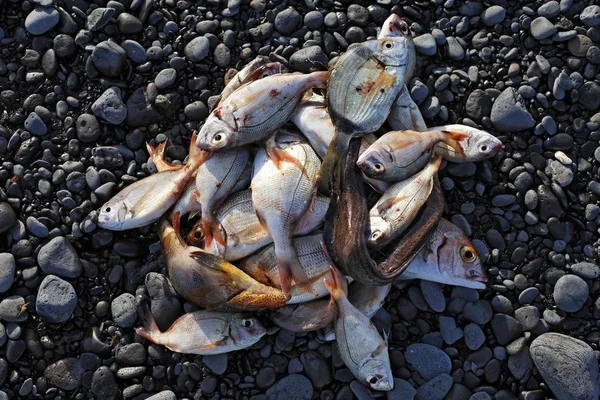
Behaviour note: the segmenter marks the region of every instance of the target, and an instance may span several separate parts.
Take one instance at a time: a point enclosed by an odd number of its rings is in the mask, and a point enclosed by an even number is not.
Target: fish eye
[[[373,385],[377,383],[379,379],[375,376],[370,376],[372,377],[368,378],[368,382]]]
[[[193,238],[198,240],[202,238],[202,234],[201,230],[197,230],[193,232]]]
[[[103,210],[107,213],[109,213],[111,211],[111,207],[109,206],[110,207],[107,207]]]
[[[376,240],[380,238],[382,234],[381,231],[374,231],[371,235],[371,240]]]
[[[482,146],[481,147],[481,151],[486,152],[488,149],[489,148],[485,145],[484,145]]]
[[[218,143],[222,141],[223,137],[223,135],[219,133],[220,134],[216,134],[213,138],[213,142],[215,143]]]
[[[392,49],[394,47],[392,42],[391,41],[387,41],[384,45],[385,48],[388,49]]]
[[[378,171],[382,171],[383,169],[383,165],[380,163],[376,163],[374,166],[374,168]]]
[[[400,30],[403,34],[407,34],[408,32],[408,24],[407,26],[406,22],[402,21],[400,24]]]
[[[253,321],[249,319],[245,319],[244,321],[243,319],[243,323],[242,321],[244,327],[249,328],[252,326],[253,326],[254,322]]]
[[[464,261],[469,263],[474,262],[477,256],[474,248],[470,246],[466,246],[461,248],[460,253],[461,257]]]

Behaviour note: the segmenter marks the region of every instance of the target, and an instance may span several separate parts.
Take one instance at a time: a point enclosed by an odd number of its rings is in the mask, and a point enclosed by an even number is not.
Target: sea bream
[[[275,308],[283,306],[289,298],[280,290],[261,284],[236,267],[220,257],[207,253],[198,248],[186,245],[179,233],[179,219],[177,215],[173,219],[173,227],[165,218],[161,221],[159,234],[166,261],[169,278],[175,289],[186,301],[200,308],[226,310],[261,310],[267,308]]]
[[[224,232],[225,240],[225,248],[218,250],[227,261],[236,261],[248,256],[274,242],[268,231],[260,222],[254,209],[251,190],[242,190],[230,196],[219,208],[216,213],[216,218]],[[324,196],[318,196],[312,208],[308,210],[297,225],[293,235],[305,235],[315,230],[322,224],[329,205],[329,198]],[[204,236],[201,224],[196,224],[189,233],[188,241],[199,244]]]
[[[324,87],[328,76],[328,72],[315,72],[308,74],[276,74],[243,85],[222,102],[210,114],[200,131],[195,144],[203,150],[211,151],[240,146],[261,141],[267,138],[288,121],[294,109],[306,91],[312,88]]]
[[[322,240],[322,234],[317,233],[300,237],[295,237],[292,242],[297,254],[300,263],[305,272],[308,277],[311,287],[309,293],[294,286],[290,289],[291,297],[286,304],[293,304],[305,302],[323,297],[329,294],[323,282],[323,278],[330,272],[331,262],[324,248],[324,244]],[[278,288],[281,288],[280,277],[273,245],[270,245],[238,263],[238,267],[252,277],[263,284]]]
[[[296,252],[292,244],[292,237],[301,219],[316,199],[317,174],[320,166],[320,160],[314,151],[301,135],[288,132],[281,132],[273,139],[257,152],[254,162],[254,167],[251,185],[252,199],[257,216],[273,238],[274,248],[277,259],[282,290],[286,294],[290,293],[291,283],[293,281],[309,290],[308,278],[298,259]],[[286,158],[271,155],[274,147],[296,162],[288,162]]]
[[[431,194],[433,187],[441,162],[441,156],[435,156],[426,167],[417,174],[405,180],[391,185],[371,209],[369,215],[369,226],[367,232],[367,244],[374,248],[381,248],[398,238],[412,223]]]
[[[368,317],[351,304],[338,282],[340,278],[339,274],[332,273],[333,280],[324,280],[330,292],[331,297],[335,302],[338,309],[338,314],[334,322],[336,337],[336,342],[340,357],[358,380],[363,384],[374,390],[389,391],[393,389],[394,383],[389,356],[387,338],[382,338],[376,328]]]
[[[266,333],[264,326],[254,317],[243,314],[201,310],[185,314],[178,318],[165,332],[161,332],[152,315],[146,300],[140,303],[138,307],[138,314],[143,322],[143,326],[135,328],[136,333],[142,337],[154,343],[162,345],[175,352],[187,354],[209,355],[222,354],[246,348],[258,342]]]
[[[278,62],[268,62],[271,61],[267,58],[258,57],[251,61],[241,70],[234,75],[226,84],[219,97],[217,104],[226,99],[236,90],[244,84],[272,75],[281,73],[281,64]]]
[[[477,253],[470,240],[461,229],[447,220],[442,218],[429,242],[422,248],[406,270],[397,278],[398,280],[417,279],[427,280],[450,285],[461,286],[476,289],[485,289],[487,277]]]
[[[136,228],[150,224],[160,218],[179,198],[186,188],[198,167],[211,155],[199,149],[194,145],[195,137],[194,133],[190,147],[189,159],[186,165],[181,169],[159,172],[133,183],[122,190],[101,207],[98,217],[98,226],[110,230],[119,231]]]
[[[457,162],[476,162],[492,157],[502,145],[501,141],[489,133],[481,130],[462,125],[455,124],[431,128],[420,132],[412,130],[392,131],[385,134],[378,139],[358,157],[357,165],[364,174],[372,178],[390,182],[398,182],[409,178],[424,168],[432,155],[437,154],[450,161]]]
[[[327,97],[329,111],[335,127],[335,135],[321,166],[319,189],[322,193],[329,194],[331,184],[334,174],[339,173],[338,165],[341,159],[345,159],[350,139],[373,132],[380,128],[388,116],[392,104],[404,86],[404,80],[409,60],[408,42],[413,41],[407,28],[406,35],[375,40],[371,40],[352,46],[341,56],[332,69],[328,84]]]

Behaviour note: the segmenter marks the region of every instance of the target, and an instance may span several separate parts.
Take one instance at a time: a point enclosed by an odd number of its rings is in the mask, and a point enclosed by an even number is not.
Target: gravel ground
[[[598,399],[598,372],[600,311],[598,254],[600,135],[600,8],[595,1],[415,1],[381,0],[376,3],[322,0],[289,1],[95,0],[0,0],[0,377],[0,398],[50,398],[255,399],[410,399]],[[491,160],[475,164],[446,166],[440,174],[447,199],[447,216],[470,235],[489,271],[488,289],[480,292],[417,281],[396,287],[375,320],[378,327],[390,331],[391,360],[396,381],[393,393],[371,393],[346,370],[334,346],[315,334],[299,335],[274,328],[250,350],[226,355],[203,357],[177,354],[144,341],[132,332],[136,322],[135,294],[146,293],[152,300],[152,310],[163,330],[188,307],[179,299],[165,277],[155,225],[122,233],[96,229],[96,209],[125,185],[153,173],[144,145],[170,140],[166,153],[171,160],[184,160],[192,130],[205,119],[229,67],[239,68],[259,54],[302,72],[325,66],[350,44],[372,37],[391,10],[411,23],[419,56],[417,75],[410,83],[410,91],[429,125],[459,123],[481,127],[500,137],[505,147]]]

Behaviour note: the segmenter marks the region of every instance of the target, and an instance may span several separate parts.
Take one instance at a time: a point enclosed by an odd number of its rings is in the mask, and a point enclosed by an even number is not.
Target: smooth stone
[[[33,35],[41,35],[49,31],[57,25],[60,19],[60,15],[57,9],[53,7],[41,6],[36,7],[28,14],[24,24],[26,31]]]
[[[434,36],[429,33],[425,33],[425,34],[418,36],[413,39],[416,51],[421,54],[428,56],[432,56],[436,54],[437,50],[437,45]]]
[[[16,270],[16,262],[13,254],[9,253],[0,253],[0,293],[3,293],[9,290],[12,285],[14,281]]]
[[[226,354],[219,354],[217,355],[212,355],[204,356],[202,359],[203,364],[214,373],[218,375],[222,375],[227,369],[228,360]]]
[[[292,374],[286,376],[278,381],[266,391],[266,395],[269,400],[311,400],[313,396],[313,388],[309,379],[302,375],[296,374]]]
[[[558,333],[546,333],[536,338],[531,344],[530,351],[534,363],[540,374],[558,400],[588,400],[597,399],[600,395],[598,362],[592,349],[586,342]]]
[[[390,392],[386,392],[386,396],[387,400],[396,400],[400,399],[405,400],[413,400],[417,392],[415,388],[407,381],[403,379],[399,378],[394,378],[394,387]]]
[[[178,317],[184,313],[178,295],[167,277],[159,273],[151,272],[146,275],[145,284],[149,296],[151,301],[151,311],[157,324],[162,331],[166,331]]]
[[[92,104],[91,109],[94,114],[110,124],[119,125],[123,123],[127,116],[127,108],[123,102],[121,91],[118,87],[113,86],[104,91],[100,97]],[[78,127],[79,125],[79,118],[78,120]]]
[[[76,125],[77,136],[79,140],[83,143],[91,143],[97,141],[100,137],[102,132],[100,126],[97,119],[93,114],[83,113],[77,118]]]
[[[467,346],[470,350],[474,351],[479,349],[485,342],[485,335],[483,331],[479,325],[471,323],[464,327],[464,339]]]
[[[17,221],[17,217],[15,212],[12,206],[8,203],[4,202],[0,202],[0,220],[3,222],[0,225],[0,234],[1,234],[11,229],[15,225]]]
[[[323,51],[322,46],[310,46],[301,49],[292,54],[289,61],[292,68],[297,71],[305,73],[311,72],[311,69],[317,65],[327,66],[329,62],[327,55]]]
[[[25,121],[24,124],[25,129],[33,135],[38,136],[44,136],[47,132],[47,126],[37,113],[31,112]]]
[[[52,274],[66,278],[78,278],[82,273],[83,267],[76,250],[66,238],[59,236],[44,245],[40,250],[37,258],[40,268],[47,274]]]
[[[121,74],[125,67],[127,56],[124,49],[116,43],[111,41],[103,41],[96,45],[91,54],[91,58],[94,65],[99,72],[104,75],[111,78],[118,78]]]
[[[600,267],[592,262],[582,262],[576,263],[570,266],[571,271],[575,274],[583,278],[588,279],[597,279],[600,275]],[[0,257],[0,265],[2,264],[1,259],[1,254]]]
[[[156,76],[154,81],[158,89],[165,89],[171,86],[175,81],[177,77],[177,73],[175,69],[171,68],[167,68],[160,71]]]
[[[504,132],[514,132],[524,130],[533,127],[535,124],[533,117],[525,107],[523,98],[520,96],[515,88],[509,87],[504,90],[493,103],[491,113],[491,120],[497,130]]]
[[[430,380],[443,373],[448,375],[452,369],[450,357],[445,352],[438,348],[428,344],[418,343],[413,343],[406,348],[405,356],[408,363],[420,374],[423,379]]]
[[[201,36],[193,39],[185,45],[184,50],[185,55],[190,61],[194,62],[198,62],[203,60],[208,55],[210,48],[210,43],[207,37]]]
[[[445,395],[449,392],[453,384],[453,380],[451,376],[447,374],[440,374],[423,385],[418,388],[416,393],[415,400],[424,400],[439,399],[443,399]]]
[[[39,287],[36,302],[36,311],[39,316],[46,321],[53,323],[62,323],[67,321],[73,313],[77,304],[77,295],[72,285],[68,282],[54,275],[48,275],[42,282]]]
[[[495,314],[491,321],[491,325],[492,331],[497,340],[500,345],[505,345],[509,343],[521,335],[523,329],[521,323],[514,318],[508,315],[502,314]]]
[[[568,274],[570,275],[565,275],[559,278],[554,287],[554,293],[553,291],[554,300],[558,308],[566,312],[577,312],[582,308],[589,295],[589,288],[587,284],[583,279],[576,275]]]
[[[557,28],[547,18],[543,17],[538,17],[531,22],[530,29],[533,37],[537,40],[543,40],[549,38],[557,32]]]
[[[480,15],[482,21],[485,26],[491,27],[503,21],[505,17],[506,11],[503,7],[497,5],[486,8]]]
[[[456,342],[463,337],[463,331],[459,328],[457,328],[455,319],[451,317],[445,316],[439,316],[439,325],[441,334],[445,342],[450,345],[454,344]]]
[[[86,28],[90,31],[97,31],[105,27],[113,16],[116,10],[113,8],[106,8],[100,7],[95,9],[87,16],[86,23]]]

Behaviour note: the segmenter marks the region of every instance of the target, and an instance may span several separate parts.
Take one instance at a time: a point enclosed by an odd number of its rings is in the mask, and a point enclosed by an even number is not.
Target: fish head
[[[215,111],[220,109],[217,108],[209,117],[199,132],[196,142],[197,147],[206,151],[213,151],[225,148],[231,144],[234,140],[234,130],[225,122],[218,117],[219,112],[215,115]]]
[[[120,230],[123,224],[132,214],[128,208],[126,203],[119,196],[115,196],[109,201],[103,205],[98,214],[98,226],[105,229],[114,230]]]
[[[410,37],[411,35],[408,24],[398,15],[393,13],[383,22],[382,28],[377,38],[380,39],[392,37]]]
[[[470,160],[479,161],[493,157],[502,146],[502,142],[494,136],[484,131],[477,130],[472,133],[472,138],[469,142],[470,145],[465,149],[465,153]]]
[[[438,251],[438,260],[440,271],[445,276],[444,281],[449,284],[467,287],[477,289],[484,289],[487,278],[480,259],[476,251],[468,237],[459,231],[452,231],[444,234],[445,239]]]
[[[403,37],[394,37],[390,38],[386,38],[378,40],[378,50],[372,56],[378,60],[378,62],[387,67],[397,67],[404,66],[407,64],[410,52],[409,49],[409,44],[407,39]]]
[[[380,147],[372,146],[361,154],[356,163],[356,164],[363,172],[366,176],[376,179],[386,173],[386,160],[390,160],[391,156],[388,151]]]
[[[367,244],[372,247],[376,246],[384,241],[387,235],[388,229],[388,225],[382,217],[376,216],[371,216],[369,221],[369,225],[367,229]]]
[[[364,384],[374,390],[381,391],[389,391],[393,389],[394,385],[393,377],[389,362],[378,358],[368,358],[359,368],[358,377]]]
[[[244,314],[241,314],[232,321],[230,327],[230,335],[236,344],[248,346],[258,341],[266,332],[266,328],[257,319]]]

